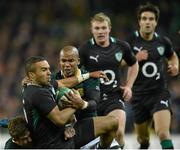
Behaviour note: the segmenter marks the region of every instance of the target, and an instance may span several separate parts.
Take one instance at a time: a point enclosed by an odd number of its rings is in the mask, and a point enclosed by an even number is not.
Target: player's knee
[[[109,129],[112,130],[117,131],[118,127],[118,119],[116,117],[112,116],[107,116],[107,119],[109,123]]]
[[[120,138],[124,137],[124,130],[119,128],[118,129],[116,133],[116,135],[119,139]]]

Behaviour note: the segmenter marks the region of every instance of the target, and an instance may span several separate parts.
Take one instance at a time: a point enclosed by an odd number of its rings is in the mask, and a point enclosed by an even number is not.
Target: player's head
[[[27,126],[27,123],[23,117],[15,117],[17,118],[10,119],[9,124],[8,122],[8,127],[9,133],[12,138],[13,142],[14,142],[19,145],[22,146],[26,146],[24,147],[31,145],[32,140],[30,136],[30,132]]]
[[[150,34],[154,32],[158,22],[159,18],[159,16],[160,12],[158,7],[152,4],[148,3],[144,5],[140,5],[137,12],[138,21],[140,29],[140,32],[143,32],[147,34]]]
[[[33,56],[31,57],[26,60],[25,67],[25,71],[28,78],[33,82],[40,85],[48,85],[50,81],[51,77],[50,67],[46,59],[42,57],[38,56]]]
[[[78,67],[78,66],[80,62],[79,54],[77,48],[73,46],[66,46],[60,50],[59,58],[59,62],[60,66],[62,72],[65,77],[69,77],[73,76],[77,73]]]
[[[101,12],[102,13],[98,13],[94,15],[91,19],[91,31],[95,40],[98,45],[105,47],[109,45],[109,35],[111,31],[111,21],[109,17],[105,14]]]

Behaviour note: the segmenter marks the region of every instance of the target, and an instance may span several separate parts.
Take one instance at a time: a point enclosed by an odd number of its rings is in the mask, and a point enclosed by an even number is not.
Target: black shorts
[[[134,121],[135,123],[140,124],[150,119],[152,119],[153,114],[158,111],[163,110],[170,110],[171,114],[172,113],[171,108],[171,104],[170,95],[169,91],[165,90],[158,93],[149,95],[145,95],[133,96],[132,101],[132,109],[134,113]]]
[[[95,139],[94,130],[94,123],[93,118],[88,118],[77,122],[74,127],[76,131],[76,133],[74,137],[75,148],[78,149],[83,146],[87,144],[94,139]]]
[[[120,94],[116,92],[111,94],[110,94],[102,96],[101,95],[101,100],[99,104],[98,105],[97,112],[98,116],[104,116],[111,112],[112,111],[116,109],[120,109],[123,110],[125,109],[124,102],[123,98],[122,98],[121,94]]]

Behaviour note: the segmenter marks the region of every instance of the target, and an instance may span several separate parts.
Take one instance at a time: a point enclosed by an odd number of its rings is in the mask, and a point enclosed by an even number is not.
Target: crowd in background
[[[21,81],[24,76],[23,65],[26,58],[33,55],[38,55],[45,56],[51,65],[52,72],[58,68],[58,64],[59,50],[66,45],[70,45],[71,44],[78,47],[86,41],[90,35],[90,29],[89,22],[90,18],[94,13],[102,11],[109,15],[112,20],[113,27],[112,30],[113,35],[121,39],[125,39],[137,26],[135,15],[136,9],[140,2],[144,3],[146,1],[140,1],[126,0],[126,2],[117,0],[110,1],[108,0],[78,0],[74,1],[70,0],[62,0],[22,1],[18,0],[14,1],[1,0],[0,3],[0,118],[11,117],[21,113],[21,90]],[[180,9],[179,11],[180,2],[177,0],[170,1],[166,0],[152,0],[153,3],[159,6],[161,14],[158,31],[159,32],[170,37],[177,52],[178,56],[180,56],[180,34],[177,33],[180,29]],[[172,129],[173,133],[180,133],[180,78],[178,77],[169,80],[169,86],[172,93],[173,113]],[[127,109],[128,116],[131,117],[130,109]]]

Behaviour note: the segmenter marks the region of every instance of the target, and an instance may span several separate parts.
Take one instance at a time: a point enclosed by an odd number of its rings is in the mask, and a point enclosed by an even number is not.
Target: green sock
[[[161,140],[161,145],[162,149],[174,149],[174,147],[172,141],[173,140],[167,139],[162,141]]]

